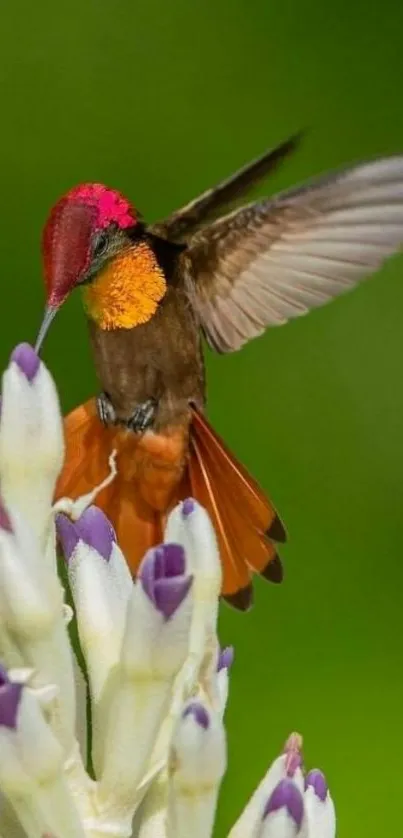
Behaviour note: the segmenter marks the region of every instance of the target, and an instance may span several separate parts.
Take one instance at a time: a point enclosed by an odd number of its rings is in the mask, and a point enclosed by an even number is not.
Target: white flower
[[[0,838],[131,838],[211,838],[219,791],[228,761],[224,720],[233,650],[220,650],[217,631],[221,570],[215,535],[205,511],[191,498],[177,506],[169,517],[164,543],[146,553],[134,585],[112,528],[104,514],[85,499],[74,505],[69,500],[52,508],[53,491],[63,458],[62,422],[56,391],[49,373],[29,346],[16,348],[3,379],[2,415],[0,425],[0,742]],[[269,770],[231,832],[229,838],[335,838],[334,808],[323,775],[317,770],[302,774],[301,738],[294,733]],[[69,635],[69,612],[57,573],[54,520],[64,555],[91,704],[89,737],[79,742],[84,707],[77,705],[77,664]],[[92,772],[85,764],[86,740],[90,741]]]

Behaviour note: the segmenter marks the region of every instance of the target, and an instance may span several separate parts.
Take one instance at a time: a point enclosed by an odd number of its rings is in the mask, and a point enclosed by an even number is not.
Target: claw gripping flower
[[[216,538],[206,512],[191,498],[178,505],[168,519],[164,543],[145,553],[135,585],[109,520],[92,502],[99,487],[77,501],[61,500],[52,509],[51,500],[64,455],[62,424],[57,394],[50,374],[28,345],[15,349],[3,377],[0,434],[0,838],[211,838],[219,790],[228,763],[224,719],[233,649],[220,649],[216,631],[221,572]],[[303,775],[300,737],[293,733],[230,833],[231,838],[335,838],[334,807],[323,775],[318,769]],[[57,573],[56,537],[62,549],[86,680],[81,675],[69,635],[70,611]],[[88,687],[91,712],[86,719],[85,683]],[[90,742],[91,772],[85,763],[86,743]]]

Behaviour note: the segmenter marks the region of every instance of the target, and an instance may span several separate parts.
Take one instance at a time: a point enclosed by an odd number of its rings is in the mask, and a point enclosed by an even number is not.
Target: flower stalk
[[[191,498],[179,504],[169,515],[163,543],[146,553],[134,583],[109,521],[93,503],[100,486],[78,500],[64,499],[52,507],[54,488],[64,457],[62,420],[56,389],[48,370],[28,345],[15,348],[3,377],[0,445],[0,838],[211,838],[220,788],[227,766],[227,745],[224,719],[234,654],[232,648],[220,649],[217,633],[221,570],[216,537],[206,512]],[[322,772],[303,772],[301,736],[292,733],[231,832],[229,838],[335,838],[334,807]],[[64,556],[81,653],[85,662],[91,706],[92,777],[85,768],[86,718],[83,708],[83,678],[77,691],[77,664],[68,629],[71,617],[57,572],[56,537]],[[111,451],[111,475],[106,479],[113,480],[115,467]]]

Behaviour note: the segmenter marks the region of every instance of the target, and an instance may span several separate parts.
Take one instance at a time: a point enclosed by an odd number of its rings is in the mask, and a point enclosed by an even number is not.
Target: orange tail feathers
[[[245,611],[252,603],[251,574],[255,571],[274,583],[282,580],[282,566],[273,542],[285,540],[285,531],[273,507],[254,480],[234,458],[203,416],[193,407],[189,438],[188,428],[175,428],[161,435],[149,434],[139,437],[120,429],[104,427],[98,417],[94,399],[70,413],[65,420],[66,454],[64,467],[56,488],[56,498],[67,496],[74,499],[91,491],[104,480],[108,473],[108,460],[112,450],[116,449],[118,473],[113,482],[99,493],[95,501],[107,514],[116,530],[118,541],[134,575],[146,550],[162,541],[167,511],[180,500],[192,495],[207,509],[217,533],[223,566],[223,596],[235,607]]]
[[[184,475],[186,453],[188,449],[188,431],[178,427],[165,436],[149,435],[138,437],[120,428],[106,428],[100,421],[97,414],[95,400],[91,400],[70,413],[65,420],[65,437],[66,449],[65,464],[56,487],[56,499],[66,496],[74,499],[90,492],[107,477],[109,469],[108,460],[113,450],[117,451],[117,475],[109,486],[101,490],[94,501],[107,514],[115,529],[119,543],[134,575],[147,549],[162,541],[166,515],[170,507],[179,500],[179,492],[175,491],[180,484],[180,498],[191,494]]]
[[[223,569],[223,595],[229,603],[242,610],[247,610],[252,602],[251,574],[255,571],[271,582],[280,583],[283,577],[282,565],[273,542],[284,542],[286,538],[285,530],[272,504],[264,495],[259,486],[232,454],[204,417],[198,411],[193,410],[191,430],[191,454],[189,466],[191,493],[207,510],[215,527],[219,542]]]

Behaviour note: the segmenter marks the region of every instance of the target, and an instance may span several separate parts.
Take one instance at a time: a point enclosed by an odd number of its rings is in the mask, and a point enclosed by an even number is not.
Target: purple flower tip
[[[234,649],[231,645],[221,650],[218,658],[217,667],[217,672],[223,669],[230,669],[233,663],[234,657]]]
[[[183,517],[187,517],[191,515],[193,512],[195,508],[195,503],[193,499],[194,498],[188,498],[183,501],[182,506],[182,513]]]
[[[192,715],[197,724],[206,730],[209,726],[210,721],[208,713],[205,707],[201,704],[197,702],[193,702],[187,706],[183,712],[182,717],[185,718]]]
[[[180,545],[172,544],[163,544],[158,547],[153,548],[146,553],[140,568],[139,576],[145,593],[167,621],[173,615],[186,596],[192,583],[192,576],[184,576],[186,567],[185,554],[183,549]]]
[[[10,682],[6,670],[0,665],[0,726],[4,726],[10,728],[16,728],[18,711],[22,690],[22,685]]]
[[[302,796],[296,784],[291,779],[283,779],[277,785],[270,796],[265,808],[263,816],[265,818],[271,813],[279,810],[285,808],[299,829],[302,822],[304,809]]]
[[[180,544],[168,543],[156,548],[161,573],[161,577],[174,577],[184,575],[186,563],[184,550]]]
[[[308,787],[312,787],[316,796],[323,802],[326,800],[328,789],[327,783],[324,775],[319,769],[315,769],[310,771],[307,775],[305,779],[305,789],[308,789]]]
[[[166,621],[174,614],[185,598],[192,584],[193,577],[189,576],[177,581],[173,579],[168,579],[156,582],[154,593],[156,607],[163,615]]]
[[[66,561],[69,561],[74,551],[79,540],[79,538],[76,525],[66,516],[63,514],[57,514],[55,523],[57,536],[60,542]]]
[[[76,528],[78,536],[84,543],[95,550],[108,562],[111,555],[113,544],[116,543],[116,534],[110,522],[104,513],[97,506],[90,506],[81,516],[76,524]]]
[[[0,529],[1,529],[7,532],[12,532],[13,530],[9,516],[0,498]]]
[[[32,347],[27,343],[20,343],[14,350],[9,361],[16,363],[29,382],[33,381],[38,371],[40,364],[40,359]]]

